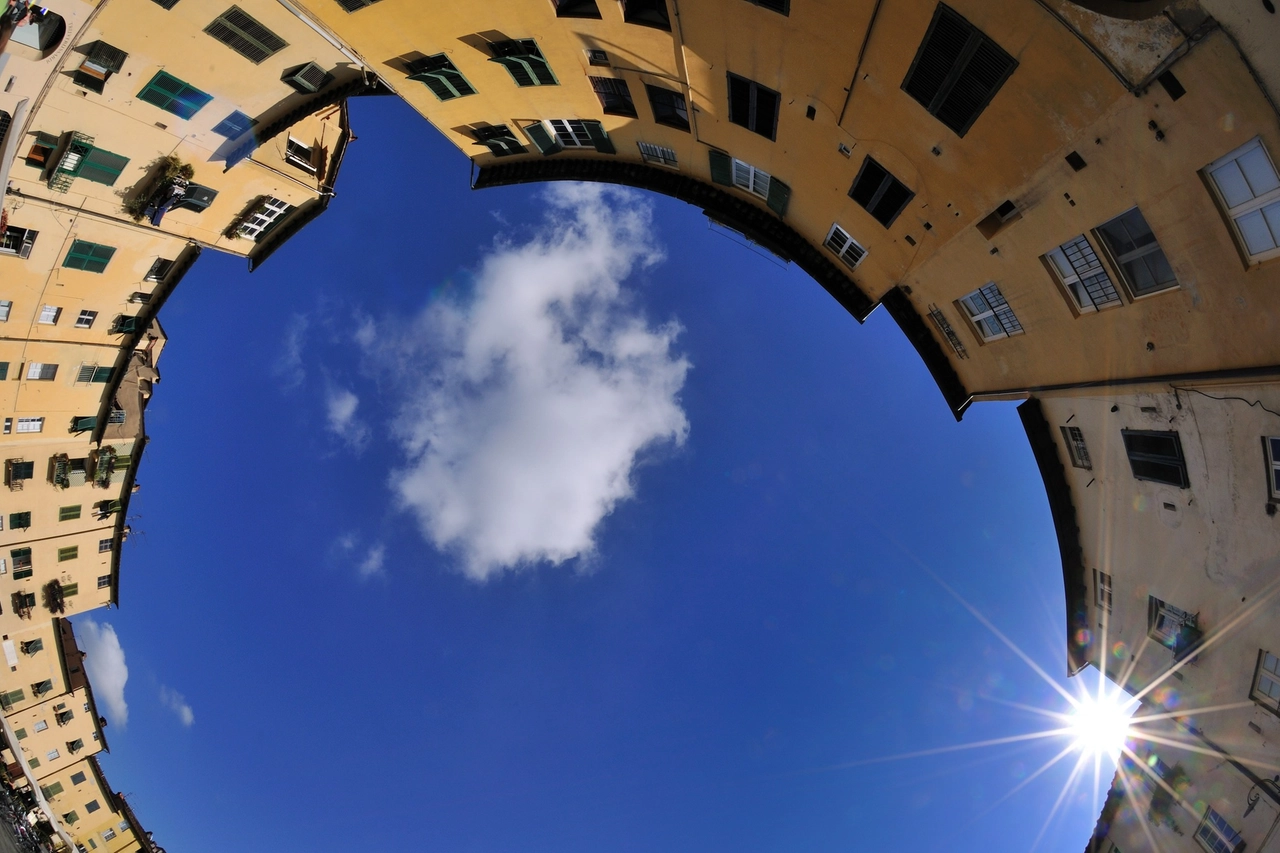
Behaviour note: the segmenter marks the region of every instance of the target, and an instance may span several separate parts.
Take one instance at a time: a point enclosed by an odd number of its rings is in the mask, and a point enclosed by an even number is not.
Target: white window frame
[[[1249,696],[1251,700],[1280,716],[1280,658],[1264,649],[1260,649]]]
[[[110,552],[112,548],[113,539],[109,538],[99,540],[98,547],[98,552],[103,553]]]
[[[1079,427],[1068,425],[1063,425],[1059,427],[1068,451],[1073,467],[1080,468],[1086,470],[1092,470],[1091,458],[1082,431]]]
[[[265,229],[292,209],[292,205],[287,202],[268,196],[263,201],[260,207],[251,214],[238,228],[237,232],[242,236],[256,241]]]
[[[289,134],[286,142],[285,161],[313,175],[318,172],[318,168],[313,163],[311,159],[314,155],[314,147],[306,144]],[[293,147],[306,151],[308,156],[304,157],[294,152]]]
[[[1238,220],[1260,212],[1264,219],[1268,212],[1280,220],[1280,173],[1260,137],[1256,137],[1249,142],[1210,164],[1203,170],[1213,191],[1225,212],[1239,246],[1252,264],[1280,256],[1280,235],[1274,227],[1270,229],[1275,248],[1254,253],[1249,248]],[[1258,195],[1254,193],[1237,161],[1255,151],[1260,151],[1265,164],[1276,178],[1277,186]],[[1228,201],[1216,173],[1224,171],[1233,165],[1253,198],[1232,206]]]
[[[637,143],[644,162],[678,169],[678,160],[676,152],[671,148],[641,141]]]
[[[832,252],[846,265],[851,269],[855,269],[866,256],[868,250],[854,239],[847,230],[838,225],[838,223],[833,223],[824,242],[824,246]]]
[[[556,139],[563,148],[579,148],[595,150],[596,144],[590,137],[586,128],[586,121],[579,119],[548,119],[543,122],[551,136]]]
[[[1064,288],[1068,292],[1079,312],[1088,313],[1122,305],[1123,302],[1115,285],[1094,249],[1085,236],[1081,234],[1053,249],[1044,256]],[[1101,290],[1100,299],[1095,300],[1086,287],[1085,281],[1090,279],[1097,289]]]
[[[1182,627],[1186,625],[1194,625],[1197,620],[1195,614],[1190,613],[1157,598],[1158,610],[1148,632],[1149,636],[1168,648],[1172,648]]]
[[[1098,607],[1107,612],[1111,612],[1113,599],[1113,584],[1111,575],[1094,569],[1095,593],[1095,602]]]
[[[60,752],[56,749],[51,749],[46,754],[46,760],[52,761],[57,760],[60,756]]]
[[[47,722],[44,720],[38,720],[34,723],[33,728],[34,732],[41,732],[47,730],[48,728]]]
[[[733,179],[734,185],[767,200],[768,199],[771,176],[762,170],[736,158],[731,158]]]
[[[0,254],[14,255],[22,259],[28,258],[38,235],[38,232],[9,225],[0,235]]]
[[[29,362],[26,374],[26,379],[36,381],[51,381],[55,379],[58,368],[58,364],[35,362]],[[52,370],[45,370],[50,367]]]
[[[45,304],[42,307],[37,321],[39,324],[56,325],[62,312],[62,307]]]
[[[0,300],[0,322],[7,322],[10,315],[13,303],[9,300]]]
[[[1268,486],[1268,493],[1271,501],[1280,501],[1280,436],[1265,436],[1263,440],[1264,452],[1267,464]]]
[[[75,322],[74,327],[78,329],[87,329],[91,328],[99,312],[90,310],[81,310]]]
[[[1023,328],[1002,293],[994,282],[989,283],[957,300],[965,315],[980,338],[985,342],[998,340],[1023,333]]]
[[[101,832],[102,839],[106,842],[113,840],[116,836],[115,830],[111,828],[107,828]]]
[[[1239,832],[1226,821],[1224,817],[1210,806],[1206,806],[1206,811],[1195,833],[1195,839],[1200,846],[1211,853],[1233,853],[1244,844]],[[1234,838],[1227,837],[1210,816],[1215,816],[1229,829],[1234,833]]]
[[[18,417],[16,432],[20,434],[23,433],[42,433],[45,417]]]

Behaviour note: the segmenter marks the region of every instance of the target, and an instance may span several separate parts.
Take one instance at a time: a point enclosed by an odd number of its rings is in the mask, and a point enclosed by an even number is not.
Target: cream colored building
[[[53,478],[1,495],[30,503],[42,539],[3,530],[11,595],[53,581],[89,606],[115,599],[129,493],[145,433],[140,426],[164,339],[155,312],[204,247],[247,256],[251,269],[327,206],[349,134],[345,97],[393,89],[472,159],[476,188],[548,180],[595,180],[636,186],[682,199],[806,271],[859,321],[882,304],[918,351],[956,418],[981,400],[1027,400],[1020,410],[1048,492],[1063,559],[1070,672],[1093,663],[1143,695],[1150,710],[1236,702],[1242,706],[1170,732],[1212,753],[1141,759],[1166,769],[1182,790],[1162,830],[1140,815],[1160,787],[1113,798],[1094,844],[1145,850],[1146,831],[1171,832],[1166,848],[1269,849],[1280,796],[1244,759],[1280,760],[1268,660],[1280,659],[1270,584],[1280,575],[1276,521],[1280,343],[1273,332],[1280,305],[1280,18],[1252,0],[751,0],[543,0],[462,5],[399,0],[260,0],[232,5],[195,0],[58,1],[50,18],[15,33],[3,61],[5,228],[0,267],[0,357],[7,370],[0,401],[14,424],[0,439],[5,458],[50,464]],[[93,485],[63,485],[57,460],[89,459],[109,446],[132,462],[105,519],[85,515]],[[26,549],[41,578],[13,578],[13,550]],[[0,624],[12,633],[30,626],[6,609]],[[55,522],[75,492],[83,515]],[[95,537],[112,545],[93,560],[81,553]],[[57,559],[75,541],[75,560]]]
[[[64,828],[77,845],[88,851],[104,851],[108,853],[131,853],[151,850],[150,842],[122,796],[113,792],[96,758],[91,756],[43,779],[41,786],[43,794]]]

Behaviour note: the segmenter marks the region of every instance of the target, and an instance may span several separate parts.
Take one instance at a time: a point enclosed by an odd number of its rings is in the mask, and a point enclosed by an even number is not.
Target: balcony
[[[69,142],[51,173],[48,183],[49,190],[64,193],[69,190],[84,164],[85,160],[94,150],[94,138],[78,132],[73,131]]]
[[[16,592],[11,595],[11,606],[14,613],[21,619],[26,619],[30,618],[35,607],[36,602],[34,593]]]
[[[113,445],[106,445],[89,457],[94,460],[93,486],[100,488],[109,488],[112,481],[112,475],[116,469],[118,455]]]
[[[4,483],[11,491],[19,491],[23,489],[25,481],[34,478],[34,462],[24,460],[19,458],[5,460]]]
[[[59,454],[50,458],[48,481],[56,488],[63,489],[75,486],[84,485],[88,480],[89,474],[90,460],[86,458],[71,458],[66,454]]]
[[[55,614],[61,614],[65,612],[65,598],[62,585],[56,578],[43,586],[44,605],[46,609]]]

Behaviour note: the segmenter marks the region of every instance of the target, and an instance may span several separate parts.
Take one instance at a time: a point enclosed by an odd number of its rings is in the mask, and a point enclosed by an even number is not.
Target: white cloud
[[[357,574],[362,579],[366,579],[384,574],[384,568],[386,549],[383,544],[379,543],[367,550],[363,556],[356,565]],[[360,539],[353,533],[348,532],[340,536],[335,540],[334,547],[338,559],[348,566],[355,558],[356,552],[360,547]]]
[[[658,263],[662,255],[651,241],[651,208],[636,194],[616,188],[565,184],[549,191],[547,223],[524,244],[498,244],[478,269],[470,302],[435,301],[407,328],[388,323],[360,335],[371,358],[401,382],[403,395],[394,424],[408,463],[392,473],[391,484],[402,506],[416,514],[423,535],[440,549],[457,553],[467,576],[479,580],[542,561],[556,564],[593,553],[599,525],[618,503],[635,495],[632,473],[640,453],[662,443],[681,445],[690,427],[678,398],[690,364],[672,351],[680,328],[674,321],[653,328],[632,304],[621,283],[635,270]]]
[[[159,686],[159,697],[161,704],[173,712],[184,727],[191,727],[194,722],[194,712],[183,695],[172,689],[165,686]]]
[[[330,388],[327,395],[326,405],[327,423],[329,430],[358,452],[362,450],[369,438],[369,429],[356,415],[360,400],[353,392],[345,389]]]
[[[91,683],[96,702],[103,707],[111,723],[122,728],[126,726],[128,719],[128,709],[124,694],[125,685],[128,679],[128,671],[123,650],[113,626],[107,623],[98,623],[90,618],[81,618],[76,623],[78,643],[85,655],[84,666]]]
[[[273,367],[273,373],[279,378],[286,389],[297,388],[305,379],[302,356],[309,324],[307,317],[300,315],[293,315],[288,324],[282,350]]]
[[[379,544],[371,549],[358,566],[358,573],[361,578],[367,578],[383,574],[383,569],[385,558],[385,546]]]

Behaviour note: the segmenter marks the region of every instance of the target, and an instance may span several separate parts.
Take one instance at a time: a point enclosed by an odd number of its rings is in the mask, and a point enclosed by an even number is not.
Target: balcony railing
[[[114,446],[108,445],[103,447],[96,453],[93,480],[94,486],[101,488],[108,488],[111,484],[112,475],[116,469],[117,455]]]
[[[70,141],[67,147],[50,177],[48,184],[50,190],[64,193],[68,191],[78,175],[86,157],[94,150],[94,138],[78,132],[72,132]]]

